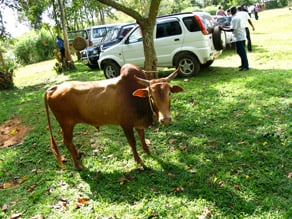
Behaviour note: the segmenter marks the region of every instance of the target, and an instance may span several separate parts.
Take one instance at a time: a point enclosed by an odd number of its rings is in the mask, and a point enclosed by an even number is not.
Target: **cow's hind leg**
[[[74,163],[76,169],[78,170],[82,170],[83,168],[81,164],[79,163],[78,158],[80,158],[80,155],[75,147],[73,143],[73,129],[74,127],[75,126],[66,124],[62,126],[63,138],[64,143],[69,151],[69,152]]]
[[[145,134],[144,129],[140,129],[136,128],[136,130],[137,132],[142,145],[143,150],[147,153],[150,154],[150,150],[148,146],[145,141]]]
[[[143,162],[139,156],[137,152],[136,145],[136,141],[134,135],[133,129],[132,127],[128,128],[130,127],[124,127],[122,126],[124,132],[127,138],[129,144],[130,144],[133,154],[134,158],[137,163],[141,163]]]

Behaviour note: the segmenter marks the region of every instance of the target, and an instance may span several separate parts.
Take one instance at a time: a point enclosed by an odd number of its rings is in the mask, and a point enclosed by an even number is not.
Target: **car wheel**
[[[107,79],[109,78],[113,78],[118,76],[120,73],[120,66],[114,62],[112,61],[108,61],[103,64],[103,68],[104,74]]]
[[[182,77],[188,77],[192,76],[196,74],[200,71],[200,64],[199,62],[194,55],[188,54],[181,54],[175,59],[177,60],[175,66],[176,64],[176,68],[180,68],[180,73],[178,74]]]
[[[225,32],[221,30],[219,26],[215,26],[212,34],[213,41],[214,47],[217,50],[221,50],[225,48],[226,46],[226,36]]]

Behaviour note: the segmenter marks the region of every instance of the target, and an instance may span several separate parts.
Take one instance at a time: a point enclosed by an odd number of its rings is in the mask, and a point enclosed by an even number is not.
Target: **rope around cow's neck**
[[[148,94],[149,92],[148,98],[151,111],[152,111],[153,117],[156,117],[157,119],[157,114],[154,109],[152,98],[149,87],[148,89]]]

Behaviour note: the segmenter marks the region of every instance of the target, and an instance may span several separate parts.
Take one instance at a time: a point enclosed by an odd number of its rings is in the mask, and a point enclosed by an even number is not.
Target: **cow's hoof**
[[[144,151],[148,154],[151,154],[151,151],[149,147],[145,148],[144,147]]]
[[[82,152],[78,152],[77,155],[77,159],[79,159],[85,154]]]
[[[83,170],[83,166],[78,163],[76,163],[75,166],[76,170],[79,171]]]
[[[59,161],[58,163],[62,170],[63,168],[63,170],[66,169],[66,167],[62,161]]]

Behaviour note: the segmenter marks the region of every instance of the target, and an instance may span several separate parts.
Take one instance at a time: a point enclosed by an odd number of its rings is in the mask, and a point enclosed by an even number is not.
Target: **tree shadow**
[[[144,200],[149,200],[149,201],[155,197],[180,197],[186,199],[187,201],[193,201],[199,199],[203,199],[211,202],[227,216],[229,216],[239,211],[233,206],[239,205],[243,208],[240,210],[246,214],[251,214],[255,210],[256,204],[254,200],[246,200],[238,195],[234,190],[214,182],[214,179],[210,178],[206,170],[203,168],[194,173],[193,170],[186,170],[184,166],[174,164],[161,159],[155,156],[151,156],[161,167],[161,169],[156,169],[149,167],[142,170],[140,168],[131,170],[127,172],[116,171],[112,172],[97,172],[86,169],[80,173],[81,178],[88,183],[92,195],[90,198],[96,201],[100,199],[111,204],[116,203],[126,203],[131,205],[135,205],[135,203]]]

